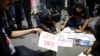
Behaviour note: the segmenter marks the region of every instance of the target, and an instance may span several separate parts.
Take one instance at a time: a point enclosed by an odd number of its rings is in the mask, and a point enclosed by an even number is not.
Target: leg
[[[91,0],[90,2],[90,0],[86,0],[86,3],[89,9],[90,18],[91,17],[95,16],[93,14],[95,6],[95,0]]]
[[[85,20],[82,18],[76,21],[76,27],[82,26],[84,24]]]
[[[22,29],[22,24],[21,15],[21,11],[17,9],[15,9],[16,15],[15,16],[15,20],[19,31],[20,30]]]
[[[24,0],[23,5],[23,6],[25,13],[26,19],[28,24],[28,28],[32,28],[33,26],[31,19],[31,15],[30,12],[31,14],[31,9],[30,0]]]

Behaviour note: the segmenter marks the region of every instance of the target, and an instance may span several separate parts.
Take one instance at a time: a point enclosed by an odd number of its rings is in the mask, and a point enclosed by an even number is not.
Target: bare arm
[[[53,32],[44,24],[39,25],[44,29],[50,32]]]
[[[68,22],[70,18],[70,16],[67,16],[63,26],[62,27],[63,30],[64,28]]]
[[[39,33],[41,32],[41,29],[37,28],[33,29],[31,29],[18,31],[12,31],[11,36],[11,38],[17,38],[24,35],[34,32]]]
[[[86,19],[81,29],[81,32],[85,31],[84,30],[87,26],[90,20],[91,19]]]
[[[86,19],[81,29],[77,29],[74,31],[79,32],[83,32],[84,30],[87,26],[90,20],[91,19]]]

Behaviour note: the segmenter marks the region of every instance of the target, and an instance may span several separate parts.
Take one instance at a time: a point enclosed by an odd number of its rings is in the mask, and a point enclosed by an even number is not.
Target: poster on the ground
[[[69,38],[72,39],[78,39],[91,41],[95,41],[95,38],[93,34],[89,34],[81,33],[70,33]]]
[[[75,32],[74,29],[70,28],[71,27],[67,27],[65,28],[60,32],[66,33]]]
[[[73,47],[73,39],[68,39],[70,33],[60,33],[57,35],[58,39],[58,46],[65,47]]]
[[[44,48],[55,51],[58,51],[58,37],[50,33],[46,32],[42,31],[44,32],[41,32],[39,40],[39,42],[38,46]]]

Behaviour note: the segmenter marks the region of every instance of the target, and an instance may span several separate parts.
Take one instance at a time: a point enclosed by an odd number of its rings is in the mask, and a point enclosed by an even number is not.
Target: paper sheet
[[[44,48],[49,49],[54,51],[58,51],[58,37],[50,33],[46,32],[42,31],[44,32],[41,32],[39,42],[38,46]]]
[[[67,28],[63,28],[65,29],[60,32],[66,33],[75,32],[74,29],[69,28],[71,27],[65,27]]]
[[[69,35],[69,33],[61,33],[57,35],[58,37],[58,46],[65,47],[73,47],[73,39],[68,39]]]

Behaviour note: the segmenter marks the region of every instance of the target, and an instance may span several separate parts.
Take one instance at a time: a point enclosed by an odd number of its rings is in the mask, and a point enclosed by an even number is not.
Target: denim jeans
[[[83,25],[85,20],[82,18],[81,18],[77,20],[73,17],[71,18],[70,18],[66,26],[68,26],[76,28],[79,26]]]

